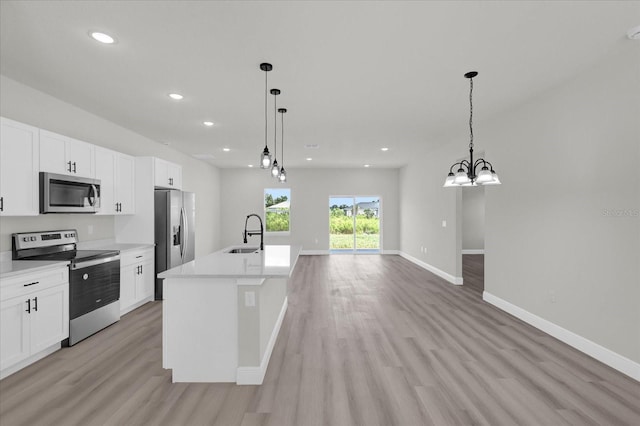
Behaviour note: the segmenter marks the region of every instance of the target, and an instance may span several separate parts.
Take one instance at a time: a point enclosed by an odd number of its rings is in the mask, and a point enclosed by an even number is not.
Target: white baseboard
[[[465,249],[461,250],[461,252],[463,255],[468,254],[472,255],[477,254],[483,254],[485,253],[484,249]]]
[[[382,250],[381,254],[386,255],[400,255],[400,251],[398,250]]]
[[[446,280],[455,285],[463,285],[463,277],[456,277],[441,270],[408,254],[404,252],[400,251],[399,254],[400,256],[421,267]]]
[[[640,364],[631,360],[581,336],[574,333],[500,298],[485,291],[483,293],[483,300],[512,315],[582,352],[615,369],[636,380],[640,381]]]
[[[59,342],[11,366],[6,368],[0,372],[0,380],[5,378],[36,362],[45,357],[55,352],[61,348],[61,343]]]
[[[277,339],[288,305],[288,298],[285,297],[280,313],[275,324],[260,365],[259,367],[238,367],[236,383],[239,385],[261,385],[263,382],[271,355]]]
[[[327,250],[301,250],[300,255],[329,255],[329,251]]]

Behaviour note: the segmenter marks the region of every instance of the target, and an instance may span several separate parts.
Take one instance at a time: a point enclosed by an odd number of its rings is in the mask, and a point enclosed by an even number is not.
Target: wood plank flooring
[[[462,270],[464,286],[471,290],[478,292],[481,298],[484,288],[484,254],[467,254],[462,256]]]
[[[262,386],[238,386],[231,384],[172,384],[170,372],[161,368],[161,302],[152,302],[123,317],[120,322],[73,347],[64,349],[0,382],[0,426],[25,425],[271,425],[278,426],[337,425],[535,425],[640,425],[640,384],[483,302],[474,288],[454,286],[397,256],[339,256],[301,256],[290,284],[289,307]]]

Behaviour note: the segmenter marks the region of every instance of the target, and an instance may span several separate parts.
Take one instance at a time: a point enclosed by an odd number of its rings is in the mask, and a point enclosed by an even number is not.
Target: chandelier
[[[443,186],[446,187],[471,186],[488,185],[498,185],[501,183],[491,163],[481,158],[474,161],[473,154],[473,130],[472,126],[473,110],[472,98],[473,86],[473,78],[479,74],[475,71],[465,73],[464,77],[470,79],[470,93],[469,97],[470,105],[470,117],[469,121],[470,135],[469,151],[470,155],[469,160],[463,160],[452,165]],[[457,167],[455,175],[453,170]],[[477,171],[481,165],[480,172]]]

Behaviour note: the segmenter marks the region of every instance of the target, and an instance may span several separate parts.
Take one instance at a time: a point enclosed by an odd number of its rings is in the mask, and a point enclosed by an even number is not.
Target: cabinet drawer
[[[0,297],[2,301],[15,297],[26,295],[36,291],[47,289],[61,284],[68,283],[68,267],[61,268],[37,273],[28,273],[2,280]]]
[[[148,248],[146,249],[134,250],[125,252],[121,252],[121,267],[127,266],[132,264],[153,263],[154,255],[154,248]]]

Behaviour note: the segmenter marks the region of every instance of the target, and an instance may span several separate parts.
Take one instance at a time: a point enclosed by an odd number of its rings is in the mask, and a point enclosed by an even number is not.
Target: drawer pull
[[[138,255],[140,256],[136,256],[136,258],[141,258],[144,256],[142,255]]]
[[[39,284],[39,281],[35,281],[37,282],[32,282],[28,284],[25,284],[22,286],[26,287],[34,285]]]

